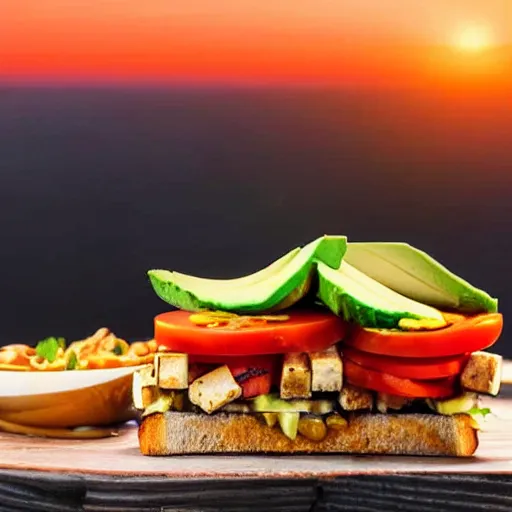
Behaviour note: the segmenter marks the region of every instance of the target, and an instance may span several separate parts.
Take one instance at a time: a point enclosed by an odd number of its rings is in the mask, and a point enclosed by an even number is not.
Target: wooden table
[[[0,433],[0,511],[48,511],[63,512],[75,510],[120,512],[125,511],[193,511],[197,512],[230,511],[342,511],[408,511],[439,512],[445,510],[482,511],[486,509],[505,512],[512,510],[512,394],[508,386],[503,392],[510,397],[489,401],[495,415],[490,419],[480,439],[480,446],[475,457],[470,459],[418,457],[318,456],[200,456],[157,458],[144,457],[139,454],[135,426],[127,426],[120,431],[119,437],[86,441],[47,440]]]

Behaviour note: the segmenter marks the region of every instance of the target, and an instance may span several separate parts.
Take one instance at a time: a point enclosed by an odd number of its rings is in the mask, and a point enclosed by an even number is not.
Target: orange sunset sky
[[[472,80],[490,79],[504,82],[512,79],[512,0],[296,0],[144,0],[2,0],[0,10],[0,80],[30,81],[39,79],[48,80],[194,81],[249,82],[349,82],[391,83],[425,79]]]

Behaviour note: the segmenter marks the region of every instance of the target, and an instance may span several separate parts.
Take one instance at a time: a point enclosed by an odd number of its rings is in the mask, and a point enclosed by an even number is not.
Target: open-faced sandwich
[[[477,450],[479,422],[488,411],[479,407],[479,394],[496,395],[500,389],[501,357],[483,351],[497,341],[502,329],[502,317],[497,311],[497,300],[447,270],[428,255],[404,243],[348,243],[343,236],[325,236],[287,254],[259,272],[239,279],[206,279],[164,270],[149,271],[150,280],[158,296],[179,310],[156,316],[154,337],[158,345],[167,347],[167,351],[157,354],[153,365],[148,365],[134,376],[133,397],[142,417],[139,429],[140,450],[146,455],[225,453],[326,453],[435,455],[470,456]]]

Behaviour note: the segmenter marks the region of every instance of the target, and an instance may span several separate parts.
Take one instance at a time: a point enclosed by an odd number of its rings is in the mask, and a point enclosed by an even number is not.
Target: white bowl
[[[50,371],[0,371],[0,419],[19,424],[49,428],[106,425],[126,421],[134,417],[131,390],[133,373],[143,366],[126,367],[100,370]]]

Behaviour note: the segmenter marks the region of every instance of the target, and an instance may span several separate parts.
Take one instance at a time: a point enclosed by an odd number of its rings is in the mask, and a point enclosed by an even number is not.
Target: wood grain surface
[[[385,475],[347,475],[334,478],[210,479],[180,479],[160,477],[100,477],[42,472],[10,472],[0,470],[0,512],[66,512],[74,510],[96,512],[177,512],[181,511],[194,512],[290,511],[317,512],[353,511],[367,512],[375,510],[381,512],[405,511],[416,512],[468,511],[472,512],[489,510],[504,512],[512,510],[512,482],[510,475],[464,474],[438,474],[404,473]]]
[[[386,511],[402,510],[416,512],[512,510],[512,399],[502,398],[487,401],[495,413],[480,436],[480,446],[475,457],[468,459],[420,457],[320,456],[187,456],[158,458],[144,457],[139,454],[135,426],[123,427],[118,438],[84,441],[39,439],[0,433],[0,511],[65,511],[77,510],[111,512],[150,511],[160,512],[269,511],[279,510],[321,512],[348,510],[366,512],[373,510]]]

